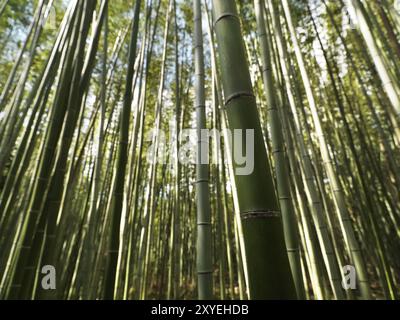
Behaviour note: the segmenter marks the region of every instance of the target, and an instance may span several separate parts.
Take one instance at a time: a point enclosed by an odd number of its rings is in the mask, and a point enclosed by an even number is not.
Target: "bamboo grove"
[[[0,0],[0,299],[298,299],[321,300],[344,299],[399,299],[400,288],[400,2],[392,0],[188,0],[30,0]],[[254,133],[251,143],[240,137],[242,149],[254,148],[253,171],[240,175],[242,168],[234,156],[237,151],[228,134],[249,129]],[[347,271],[355,270],[355,288],[345,287]],[[48,272],[54,270],[54,287],[47,288],[42,284]],[[184,150],[187,129],[194,129],[192,148]],[[195,161],[185,161],[192,154]]]

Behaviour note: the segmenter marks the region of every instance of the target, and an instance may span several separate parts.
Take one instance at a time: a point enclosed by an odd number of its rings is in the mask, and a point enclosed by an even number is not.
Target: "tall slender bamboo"
[[[125,85],[124,103],[120,119],[121,122],[117,166],[115,180],[115,187],[113,199],[111,233],[108,261],[107,262],[105,288],[105,299],[114,299],[115,282],[120,244],[119,245],[120,229],[121,215],[123,203],[123,198],[125,182],[125,175],[127,159],[128,144],[132,96],[132,89],[134,70],[134,62],[136,57],[136,53],[139,25],[141,0],[136,0],[135,4],[130,43],[129,47],[128,66]]]
[[[264,15],[263,5],[261,0],[255,0],[254,3],[261,49],[262,54],[263,74],[264,88],[267,100],[268,108],[268,117],[271,129],[271,136],[275,168],[276,172],[278,193],[280,205],[282,212],[285,240],[292,272],[296,287],[297,295],[299,299],[304,299],[305,295],[300,263],[299,248],[297,237],[296,219],[290,192],[289,183],[289,167],[284,154],[284,146],[281,122],[279,117],[275,95],[272,71],[269,45],[268,43]]]
[[[196,77],[195,82],[195,89],[196,95],[195,102],[197,125],[197,163],[196,180],[197,200],[197,254],[198,294],[199,299],[212,299],[213,295],[212,278],[212,254],[211,231],[211,214],[209,188],[208,143],[208,135],[202,134],[202,130],[206,129],[205,94],[204,76],[205,78],[204,64],[203,39],[202,18],[201,5],[200,0],[193,0],[194,20],[194,27],[195,73]]]
[[[382,86],[386,92],[399,121],[400,115],[400,89],[397,83],[393,79],[387,69],[372,33],[366,17],[365,9],[362,4],[359,0],[348,0],[348,5],[354,10],[358,20],[358,24],[363,37],[366,44],[368,48],[382,82]]]
[[[294,45],[295,53],[302,77],[314,124],[321,151],[321,156],[323,160],[331,186],[334,200],[342,230],[346,243],[348,251],[354,263],[359,275],[358,280],[360,284],[363,297],[367,299],[370,297],[370,290],[367,277],[367,273],[365,263],[358,243],[354,231],[346,205],[342,188],[333,167],[332,160],[328,149],[320,119],[318,113],[314,95],[308,73],[305,67],[304,58],[299,46],[291,15],[290,8],[287,0],[283,0],[282,3],[290,32],[291,38]]]

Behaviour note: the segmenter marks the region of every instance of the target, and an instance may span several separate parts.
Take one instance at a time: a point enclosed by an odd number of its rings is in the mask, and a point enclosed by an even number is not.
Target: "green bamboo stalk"
[[[114,299],[115,282],[117,270],[118,255],[120,246],[119,239],[120,224],[123,201],[123,197],[125,181],[125,175],[127,159],[128,143],[130,122],[130,118],[132,98],[132,89],[134,70],[134,64],[136,56],[136,52],[141,4],[141,0],[136,0],[134,10],[134,15],[129,48],[128,67],[126,78],[126,82],[124,98],[124,103],[120,119],[121,123],[120,130],[120,137],[115,182],[115,189],[113,192],[112,219],[111,224],[111,233],[110,246],[108,252],[109,254],[107,262],[105,288],[104,294],[106,299]]]
[[[4,0],[1,5],[0,8],[0,18],[2,15],[5,11],[8,4],[10,0]]]
[[[200,0],[193,0],[194,22],[194,29],[195,79],[195,91],[196,95],[195,102],[197,126],[197,164],[196,177],[197,181],[196,185],[197,201],[197,264],[198,298],[202,300],[208,299],[212,299],[213,293],[212,272],[213,274],[212,261],[211,224],[211,214],[209,188],[208,180],[209,172],[208,164],[202,160],[208,157],[208,134],[206,139],[202,138],[201,130],[206,129],[205,96],[205,90],[204,79],[205,75],[204,66],[203,39],[201,5]]]
[[[237,188],[246,249],[250,292],[250,299],[269,299],[273,298],[292,299],[296,297],[294,285],[285,248],[282,223],[274,188],[259,120],[256,103],[251,84],[240,27],[239,18],[237,14],[235,2],[230,0],[213,0],[213,8],[215,25],[227,112],[230,129],[254,130],[254,171],[248,175],[239,175],[235,171],[235,177]],[[235,162],[235,169],[239,168]]]
[[[399,122],[400,112],[400,89],[397,83],[393,81],[391,76],[385,65],[383,58],[381,54],[371,31],[367,20],[366,13],[364,8],[359,0],[348,0],[348,5],[353,9],[356,14],[358,21],[360,30],[376,67],[378,74],[381,79],[384,90],[385,90],[394,110]]]
[[[298,101],[301,101],[297,89],[294,94],[290,82],[290,71],[289,66],[290,64],[289,57],[284,46],[283,37],[280,23],[277,18],[277,7],[269,0],[269,8],[271,11],[271,15],[276,36],[277,47],[279,52],[281,63],[280,63],[286,88],[287,97],[293,118],[293,124],[296,139],[292,139],[297,143],[301,160],[302,169],[301,173],[304,178],[304,182],[305,191],[311,207],[312,218],[315,225],[317,236],[319,240],[326,269],[328,273],[332,289],[336,298],[343,299],[343,292],[340,281],[340,272],[327,228],[324,210],[317,184],[317,179],[313,171],[313,167],[307,150],[303,135],[303,128],[301,125],[296,106],[295,93]],[[314,279],[314,286],[317,299],[322,299],[322,294],[318,279]],[[292,168],[296,168],[293,156],[289,152],[289,158]],[[290,141],[290,135],[286,132],[286,141]],[[297,185],[300,186],[299,178],[295,178],[298,179]],[[302,226],[306,228],[306,222]],[[284,121],[288,117],[283,117]],[[303,210],[304,215],[307,210]],[[315,254],[313,250],[310,254]]]
[[[352,226],[351,221],[346,205],[344,197],[343,190],[333,166],[331,157],[329,153],[320,119],[318,114],[317,107],[308,73],[306,69],[302,52],[301,52],[294,27],[288,2],[287,0],[283,0],[282,4],[290,32],[291,38],[294,45],[295,52],[302,77],[304,86],[311,111],[311,113],[320,147],[321,154],[331,187],[338,215],[348,252],[358,272],[358,280],[360,284],[362,295],[365,299],[370,299],[370,290],[368,282],[366,268],[364,260]]]
[[[32,245],[34,236],[36,232],[36,224],[40,217],[40,209],[43,199],[43,195],[46,191],[50,173],[49,167],[51,167],[52,161],[55,153],[55,149],[61,130],[60,124],[66,112],[67,103],[66,100],[72,76],[72,65],[74,54],[72,47],[75,47],[80,35],[80,19],[83,9],[81,5],[78,9],[78,17],[76,17],[74,25],[74,31],[71,37],[71,42],[73,46],[65,48],[65,52],[63,64],[65,64],[60,79],[57,95],[54,102],[55,109],[52,115],[51,122],[48,128],[48,134],[43,144],[44,153],[35,171],[37,171],[37,177],[33,188],[32,197],[27,205],[27,216],[24,222],[24,233],[20,241],[20,245],[18,262],[15,267],[15,272],[13,278],[13,282],[10,293],[10,297],[17,298],[19,291],[22,286],[21,282],[28,258],[29,251]],[[31,253],[32,255],[37,253]]]
[[[304,299],[305,295],[301,271],[300,262],[299,249],[295,219],[296,219],[292,201],[289,186],[289,167],[284,154],[284,144],[281,123],[278,113],[277,104],[275,94],[271,63],[270,50],[267,38],[266,29],[263,11],[263,5],[261,0],[255,0],[254,3],[257,23],[258,33],[261,49],[264,90],[266,95],[271,138],[272,142],[272,150],[276,172],[278,193],[280,205],[282,212],[285,240],[293,277],[295,282],[298,299]]]

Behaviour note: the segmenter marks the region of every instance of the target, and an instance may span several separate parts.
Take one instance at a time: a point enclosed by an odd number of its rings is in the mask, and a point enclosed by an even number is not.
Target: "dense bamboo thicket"
[[[396,0],[131,0],[0,0],[0,299],[376,299],[399,299],[400,293],[400,2]]]

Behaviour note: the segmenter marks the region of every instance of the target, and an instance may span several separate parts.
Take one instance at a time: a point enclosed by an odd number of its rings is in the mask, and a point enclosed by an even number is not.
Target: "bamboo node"
[[[280,211],[270,210],[264,211],[266,210],[260,210],[258,211],[250,211],[242,212],[241,215],[242,220],[252,219],[256,219],[275,218],[281,218]]]
[[[211,270],[212,271],[208,270],[206,271],[197,271],[197,274],[201,274],[199,275],[204,274],[211,274],[214,272]]]
[[[195,181],[196,184],[203,183],[208,183],[209,181],[209,179],[199,179]]]
[[[197,226],[211,226],[212,225],[211,222],[199,222],[198,221]]]
[[[226,98],[225,105],[226,106],[233,100],[242,97],[250,97],[255,99],[255,96],[253,92],[243,91],[242,92],[238,92],[231,95]]]
[[[224,12],[222,13],[215,19],[214,24],[214,29],[216,25],[220,20],[222,20],[224,18],[228,17],[232,17],[237,19],[240,20],[238,15],[232,12]]]

